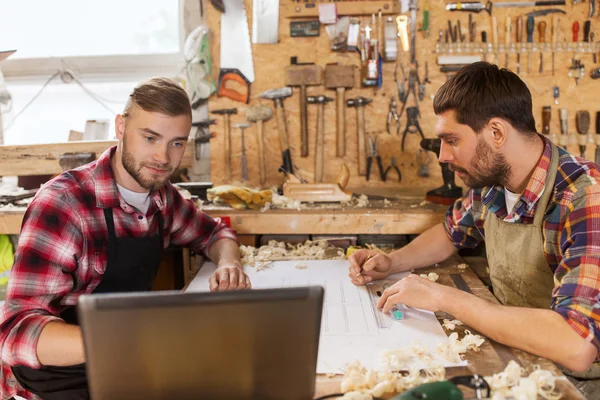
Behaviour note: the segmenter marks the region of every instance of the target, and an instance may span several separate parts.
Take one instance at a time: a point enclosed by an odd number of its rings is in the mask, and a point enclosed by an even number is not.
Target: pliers
[[[397,167],[395,157],[391,157],[390,162],[390,164],[386,169],[383,176],[383,181],[386,181],[388,176],[389,171],[393,168],[396,172],[398,177],[398,182],[401,182],[402,178],[401,170]]]
[[[396,134],[399,135],[400,127],[399,116],[397,110],[397,104],[394,96],[392,96],[390,100],[389,109],[387,117],[386,128],[388,134],[392,134],[391,133],[390,129],[392,120],[396,121],[394,122],[396,126]]]
[[[383,169],[382,160],[378,152],[378,136],[375,136],[375,139],[372,139],[372,136],[368,136],[369,148],[369,154],[367,158],[366,173],[366,180],[369,181],[373,158],[376,158],[378,168],[381,181],[385,181],[385,178]]]

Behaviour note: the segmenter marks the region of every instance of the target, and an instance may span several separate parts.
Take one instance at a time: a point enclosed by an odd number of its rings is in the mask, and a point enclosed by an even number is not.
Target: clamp
[[[397,110],[397,104],[394,96],[393,95],[390,99],[389,109],[387,117],[386,128],[387,134],[391,134],[390,128],[392,120],[396,121],[394,122],[396,126],[396,135],[399,135],[400,127],[399,116]]]
[[[374,157],[376,159],[380,177],[381,181],[385,181],[385,177],[381,158],[378,152],[378,136],[375,136],[375,139],[372,138],[372,136],[368,136],[369,148],[369,154],[367,158],[366,173],[366,180],[369,181],[372,164]]]
[[[392,168],[396,171],[398,178],[398,182],[401,182],[402,178],[402,175],[400,170],[397,166],[395,157],[391,157],[390,161],[390,165],[385,169],[383,176],[383,181],[386,181],[389,173]]]
[[[406,109],[407,113],[407,124],[402,137],[401,148],[404,153],[405,140],[407,133],[417,133],[417,132],[421,135],[422,139],[425,139],[423,132],[419,124],[419,119],[420,113],[418,107],[409,107]]]

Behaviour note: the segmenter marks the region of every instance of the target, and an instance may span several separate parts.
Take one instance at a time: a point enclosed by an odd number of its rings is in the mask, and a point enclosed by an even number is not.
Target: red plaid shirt
[[[10,275],[6,299],[0,313],[0,341],[1,373],[0,399],[5,400],[16,394],[29,399],[38,398],[20,387],[10,369],[10,365],[23,365],[38,369],[41,365],[36,354],[37,342],[43,328],[48,322],[60,320],[58,316],[65,308],[75,305],[80,295],[91,293],[100,282],[107,263],[108,234],[103,209],[112,207],[117,237],[136,237],[153,235],[158,232],[158,211],[162,214],[164,221],[163,239],[165,248],[170,245],[189,247],[203,254],[217,240],[225,238],[237,240],[235,232],[218,219],[214,219],[196,208],[193,202],[185,200],[170,183],[151,195],[150,206],[145,216],[126,203],[118,192],[111,166],[111,158],[115,151],[114,147],[104,152],[97,161],[62,174],[44,185],[26,211],[13,266]]]

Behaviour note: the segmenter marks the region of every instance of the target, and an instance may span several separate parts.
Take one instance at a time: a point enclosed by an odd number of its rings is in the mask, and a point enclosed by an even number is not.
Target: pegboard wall
[[[297,56],[299,62],[313,62],[323,67],[329,63],[357,66],[354,88],[346,90],[346,99],[363,96],[374,100],[365,108],[366,132],[379,135],[379,150],[385,168],[389,165],[391,157],[395,157],[403,175],[400,183],[393,177],[381,183],[374,162],[370,182],[358,174],[357,109],[346,107],[346,157],[336,157],[336,102],[328,103],[325,108],[325,155],[324,182],[334,181],[343,163],[349,166],[351,173],[349,188],[380,187],[404,189],[437,187],[442,183],[440,167],[432,152],[428,154],[431,177],[424,178],[417,175],[417,153],[421,136],[417,134],[407,134],[405,152],[401,151],[401,137],[406,125],[406,112],[400,116],[400,135],[386,133],[386,122],[390,96],[399,97],[393,76],[396,63],[403,64],[408,72],[410,57],[408,52],[403,52],[399,42],[397,62],[383,62],[383,88],[361,87],[359,69],[361,56],[356,52],[331,52],[330,40],[322,24],[319,37],[290,38],[290,19],[285,16],[284,2],[292,0],[280,0],[279,44],[253,44],[252,48],[256,79],[251,86],[250,105],[263,104],[273,107],[273,101],[257,97],[262,92],[271,88],[285,87],[284,70],[290,63],[290,57]],[[593,160],[596,112],[600,110],[598,95],[600,80],[590,79],[590,71],[595,67],[592,52],[597,50],[597,43],[572,45],[572,26],[575,21],[580,23],[579,41],[582,41],[584,22],[589,19],[589,3],[572,4],[569,0],[567,5],[555,7],[568,13],[535,17],[534,48],[539,48],[538,22],[547,21],[546,40],[550,43],[552,18],[558,16],[557,42],[563,50],[556,53],[554,75],[551,66],[551,51],[544,52],[544,71],[539,73],[540,51],[530,52],[530,72],[527,72],[527,53],[521,53],[521,77],[527,84],[533,95],[533,108],[538,130],[542,131],[542,106],[552,106],[550,130],[553,135],[560,136],[559,108],[568,109],[569,151],[578,155],[575,115],[578,110],[588,110],[592,116],[586,158]],[[440,71],[437,60],[440,50],[438,39],[439,31],[448,28],[448,19],[454,25],[460,20],[462,32],[468,42],[468,20],[471,13],[445,11],[446,1],[435,0],[419,1],[418,22],[422,23],[424,10],[430,11],[430,27],[428,36],[419,31],[415,40],[420,79],[424,77],[426,61],[429,66],[430,83],[426,85],[424,100],[419,102],[421,115],[420,124],[426,137],[435,137],[434,129],[436,118],[432,109],[433,96],[448,77]],[[300,117],[299,88],[293,88],[293,95],[284,101],[293,161],[304,178],[312,182],[314,177],[317,106],[308,104],[309,156],[300,157]],[[491,17],[486,11],[471,14],[476,27],[474,48],[481,43],[481,31],[487,31],[488,42],[492,42],[492,17],[496,17],[498,29],[498,43],[505,44],[505,20],[510,16],[512,23],[512,43],[515,42],[517,17],[544,7],[525,7],[521,8],[494,8]],[[275,113],[264,125],[267,187],[281,184],[285,177],[277,170],[282,162]],[[218,120],[218,125],[212,129],[217,135],[211,142],[211,178],[214,184],[226,184],[223,124],[222,116],[210,115]],[[246,183],[252,186],[260,186],[256,123],[246,130],[246,149],[249,179]],[[215,80],[218,75],[219,55],[220,13],[208,3],[205,8],[207,22],[211,31],[211,48]],[[239,113],[231,117],[232,124],[244,122],[246,104],[213,95],[209,101],[209,110],[236,107]],[[241,182],[241,141],[239,129],[232,129],[232,181]],[[586,67],[583,76],[578,83],[568,74],[574,56]],[[323,86],[308,86],[308,95],[324,95],[335,98],[336,91],[327,89]],[[591,31],[600,39],[600,20],[597,9],[591,20]],[[252,31],[252,0],[245,0],[249,26]],[[509,52],[508,68],[516,72],[516,52]],[[552,90],[555,85],[560,89],[559,105],[555,104]],[[362,26],[371,22],[371,14],[360,16]],[[499,66],[504,67],[505,57],[501,52],[498,57]],[[492,52],[485,56],[485,61],[496,62]],[[408,106],[414,105],[412,95],[408,99]]]

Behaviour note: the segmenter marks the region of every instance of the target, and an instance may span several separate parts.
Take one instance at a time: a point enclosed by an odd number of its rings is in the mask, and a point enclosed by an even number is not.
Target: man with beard
[[[189,247],[207,256],[219,266],[210,279],[211,291],[250,288],[250,281],[242,269],[236,234],[219,219],[214,219],[196,208],[193,202],[184,199],[169,181],[170,174],[178,168],[186,148],[192,120],[190,101],[185,91],[176,83],[168,79],[154,78],[136,87],[127,102],[123,114],[116,116],[115,123],[118,145],[105,151],[96,162],[63,173],[43,186],[29,206],[25,215],[0,321],[1,400],[17,395],[27,398],[62,399],[89,399],[85,370],[85,357],[81,331],[74,308],[80,295],[90,293],[150,291],[165,248],[170,245]]]
[[[537,133],[533,116],[531,92],[516,74],[488,63],[480,62],[466,66],[440,88],[434,100],[434,111],[437,116],[436,133],[441,140],[440,162],[448,163],[470,190],[448,210],[445,222],[433,227],[399,250],[388,255],[362,250],[350,257],[349,277],[358,286],[403,271],[409,271],[441,262],[462,248],[472,248],[485,241],[493,290],[501,305],[494,304],[469,293],[432,282],[413,273],[385,290],[378,305],[384,313],[397,303],[428,310],[447,312],[491,339],[552,360],[570,370],[566,374],[592,380],[579,386],[591,398],[598,398],[592,382],[600,376],[596,360],[600,346],[600,167],[592,162],[575,157]]]

